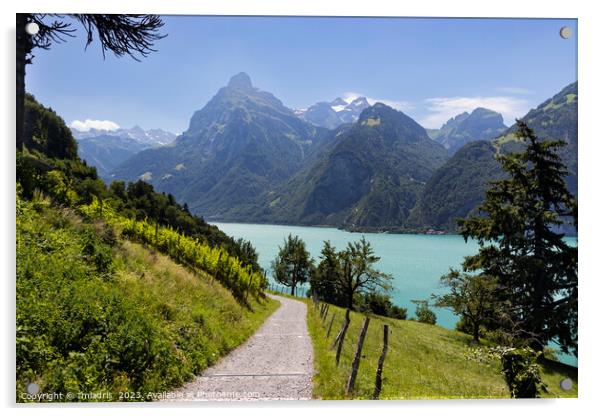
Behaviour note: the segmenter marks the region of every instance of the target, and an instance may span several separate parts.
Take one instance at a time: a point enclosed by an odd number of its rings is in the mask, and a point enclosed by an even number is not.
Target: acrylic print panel
[[[491,19],[17,14],[17,151],[16,402],[301,400],[577,397],[577,21],[573,19]]]

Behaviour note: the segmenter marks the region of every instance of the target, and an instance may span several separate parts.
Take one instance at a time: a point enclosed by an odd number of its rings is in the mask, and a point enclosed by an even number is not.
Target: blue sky
[[[158,51],[140,62],[107,54],[105,61],[96,43],[84,51],[85,39],[81,30],[65,43],[54,45],[50,51],[36,50],[33,63],[27,69],[26,88],[44,104],[52,107],[70,124],[75,121],[95,120],[81,125],[117,125],[124,127],[162,128],[178,134],[186,129],[192,113],[201,108],[232,75],[242,71],[250,75],[255,86],[271,92],[290,108],[303,108],[316,102],[360,95],[394,106],[429,128],[438,127],[449,118],[461,112],[484,106],[501,112],[508,124],[577,78],[577,24],[575,20],[356,18],[228,17],[166,16],[163,30],[168,36],[155,44]],[[573,37],[565,41],[558,35],[562,25],[573,28]]]

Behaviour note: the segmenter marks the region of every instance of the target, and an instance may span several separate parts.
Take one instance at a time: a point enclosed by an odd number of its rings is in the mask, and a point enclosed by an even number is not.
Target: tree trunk
[[[25,117],[25,72],[27,48],[27,35],[25,28],[27,21],[25,14],[19,13],[16,16],[16,150],[22,150],[24,141]]]
[[[479,331],[480,325],[477,323],[473,323],[473,342],[477,344],[479,343]]]
[[[291,285],[291,290],[290,295],[293,296],[295,295],[295,285]]]

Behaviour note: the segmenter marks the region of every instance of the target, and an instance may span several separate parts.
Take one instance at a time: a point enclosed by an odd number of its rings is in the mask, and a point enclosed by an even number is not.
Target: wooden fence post
[[[331,318],[327,333],[326,338],[329,338],[331,331],[332,327],[336,314],[336,312],[334,312]]]
[[[373,400],[378,400],[381,391],[382,385],[382,370],[383,366],[386,356],[388,348],[388,325],[384,323],[383,330],[383,348],[379,359],[378,364],[376,375],[375,386],[373,396]]]
[[[329,304],[326,304],[324,312],[322,317],[322,321],[325,322],[328,315],[329,309]]]
[[[346,392],[348,396],[352,391],[353,391],[361,357],[361,353],[363,346],[364,341],[370,320],[370,318],[366,316],[363,325],[358,341],[355,354],[354,360],[352,366],[351,373],[349,377]]]
[[[337,348],[335,360],[337,367],[340,361],[340,358],[344,341],[350,322],[350,313],[349,309],[347,309],[343,326],[340,333],[335,341],[336,344],[337,342]]]

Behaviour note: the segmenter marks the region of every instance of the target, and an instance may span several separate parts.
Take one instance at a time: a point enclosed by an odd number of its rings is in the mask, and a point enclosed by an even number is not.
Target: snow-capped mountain
[[[361,112],[371,106],[365,97],[358,97],[352,100],[347,101],[338,97],[330,102],[319,102],[305,109],[299,109],[295,110],[295,114],[302,119],[315,125],[331,129],[345,123],[351,123],[357,121]]]
[[[115,130],[91,129],[83,131],[71,127],[71,131],[78,144],[78,155],[90,165],[96,167],[100,177],[108,181],[112,180],[109,174],[114,168],[142,150],[166,145],[171,143],[176,139],[176,134],[159,129],[145,130],[138,126],[128,129],[120,128]]]
[[[176,135],[170,132],[165,131],[161,129],[155,129],[145,130],[138,126],[135,126],[129,129],[121,128],[114,130],[104,130],[92,128],[86,131],[81,131],[74,128],[71,128],[73,136],[79,141],[85,139],[103,136],[109,136],[130,139],[138,143],[146,145],[149,147],[161,146],[169,144],[175,140]]]

